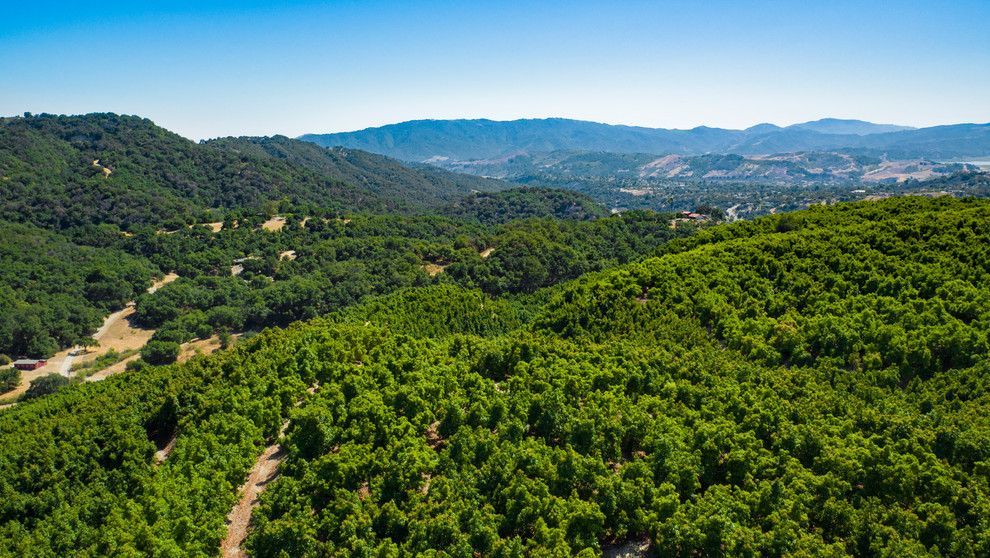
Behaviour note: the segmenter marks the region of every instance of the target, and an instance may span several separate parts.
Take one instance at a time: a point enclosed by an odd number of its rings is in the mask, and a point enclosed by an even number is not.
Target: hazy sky
[[[786,2],[414,2],[163,2],[7,2],[0,23],[0,114],[112,112],[143,115],[189,138],[343,131],[419,118],[515,118],[557,116],[654,127],[685,128],[703,125],[739,128],[762,122],[784,124],[830,116],[914,125],[990,121],[990,1]]]

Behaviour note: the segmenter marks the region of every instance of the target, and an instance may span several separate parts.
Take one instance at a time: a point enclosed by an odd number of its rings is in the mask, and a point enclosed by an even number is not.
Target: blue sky
[[[241,134],[260,135],[342,131],[419,118],[521,118],[557,116],[645,126],[686,128],[703,125],[738,128],[761,122],[785,124],[830,116],[918,126],[990,120],[990,0],[967,2],[507,2],[209,2],[9,2],[0,21],[0,114],[112,112],[145,116],[192,139]]]

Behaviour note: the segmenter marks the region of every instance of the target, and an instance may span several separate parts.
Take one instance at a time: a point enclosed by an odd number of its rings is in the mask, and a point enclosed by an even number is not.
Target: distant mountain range
[[[855,153],[822,151],[749,156],[733,154],[714,154],[690,156],[673,154],[663,155],[597,152],[556,151],[548,153],[469,161],[437,160],[436,165],[452,171],[527,183],[544,177],[553,180],[598,180],[611,177],[620,180],[637,180],[674,179],[687,182],[712,181],[759,182],[773,184],[897,183],[907,180],[924,180],[961,172],[976,172],[980,170],[976,165],[964,163],[943,163],[922,159],[888,159]]]
[[[760,124],[744,130],[703,127],[681,130],[614,125],[558,118],[507,121],[477,120],[417,120],[352,132],[329,134],[307,134],[298,138],[324,146],[341,146],[374,152],[407,161],[426,162],[489,160],[520,155],[561,151],[595,151],[599,152],[694,155],[715,153],[749,155],[766,155],[797,152],[854,149],[864,154],[894,159],[922,158],[939,161],[953,159],[976,158],[990,155],[990,124],[959,124],[916,129],[902,126],[830,118],[783,127],[767,124]]]

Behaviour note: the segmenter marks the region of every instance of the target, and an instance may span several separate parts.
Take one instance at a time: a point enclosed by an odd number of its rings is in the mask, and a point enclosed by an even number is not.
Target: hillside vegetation
[[[671,215],[632,212],[591,221],[530,219],[493,226],[440,217],[352,215],[347,221],[312,217],[305,222],[293,216],[277,234],[257,229],[248,220],[214,233],[200,226],[163,236],[147,230],[120,242],[128,252],[145,255],[162,269],[175,270],[183,277],[152,294],[141,295],[136,302],[135,320],[144,326],[158,329],[151,340],[171,344],[174,352],[178,344],[219,333],[282,326],[346,308],[369,296],[385,294],[403,288],[449,283],[482,289],[486,294],[527,293],[595,271],[629,262],[646,254],[673,238],[690,234],[691,228],[674,230],[669,227]]]
[[[215,556],[225,530],[224,519],[252,462],[289,417],[280,476],[261,495],[247,549],[255,556],[594,556],[633,546],[655,556],[984,556],[990,553],[990,253],[990,202],[912,198],[829,207],[709,229],[660,247],[656,256],[529,295],[498,298],[448,285],[402,290],[326,318],[263,333],[227,352],[181,365],[146,369],[90,385],[75,386],[0,413],[0,554],[14,556],[108,555]],[[153,453],[175,435],[174,452],[159,466]]]

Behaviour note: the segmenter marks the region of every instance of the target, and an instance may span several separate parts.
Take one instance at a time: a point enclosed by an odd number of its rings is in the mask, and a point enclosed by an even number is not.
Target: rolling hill
[[[365,150],[409,161],[428,161],[492,159],[554,151],[603,151],[607,152],[696,155],[711,153],[729,153],[745,155],[764,155],[788,152],[858,148],[871,149],[879,156],[889,150],[899,158],[934,158],[939,160],[990,155],[990,124],[963,124],[916,129],[851,120],[825,119],[781,128],[767,123],[744,130],[733,130],[705,127],[681,130],[612,125],[558,118],[506,121],[478,120],[419,120],[345,133],[303,135],[300,139],[326,146],[341,146]]]

